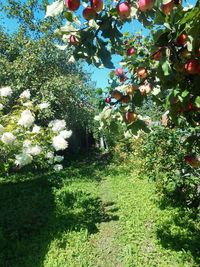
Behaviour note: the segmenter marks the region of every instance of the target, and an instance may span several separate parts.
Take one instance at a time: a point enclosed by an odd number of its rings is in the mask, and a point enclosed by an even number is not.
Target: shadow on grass
[[[48,246],[53,239],[61,235],[63,231],[68,231],[72,230],[77,231],[81,229],[87,229],[89,234],[97,231],[96,223],[112,220],[118,220],[118,217],[113,214],[106,214],[100,199],[92,196],[80,190],[70,191],[67,186],[60,188],[62,183],[59,178],[55,181],[56,177],[52,178],[44,177],[39,177],[38,179],[13,183],[11,182],[0,184],[0,267],[42,267],[44,258],[48,250]]]
[[[164,220],[161,225],[158,226],[157,232],[157,236],[160,241],[161,245],[165,248],[177,251],[185,251],[190,254],[191,254],[197,266],[200,266],[200,251],[199,247],[200,241],[200,228],[199,221],[197,218],[197,212],[195,209],[191,210],[187,209],[179,204],[175,205],[176,204],[168,202],[168,205],[177,209],[176,214],[171,215],[167,221]],[[167,206],[162,203],[161,207],[163,210]]]

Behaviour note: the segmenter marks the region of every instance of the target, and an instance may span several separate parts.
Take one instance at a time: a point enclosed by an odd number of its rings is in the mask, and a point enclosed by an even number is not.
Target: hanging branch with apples
[[[57,0],[51,5],[47,7],[46,17],[55,16],[61,13],[65,15],[67,21],[66,25],[57,30],[56,34],[62,38],[64,47],[68,47],[72,53],[71,61],[82,59],[98,67],[114,68],[112,61],[112,55],[117,54],[123,57],[121,64],[124,66],[111,71],[110,77],[112,81],[104,101],[106,116],[102,115],[105,127],[110,125],[105,122],[116,112],[122,116],[122,122],[126,125],[127,129],[136,132],[141,129],[148,131],[146,121],[136,112],[136,108],[141,106],[146,98],[151,95],[155,103],[162,106],[165,113],[165,126],[193,127],[198,135],[200,120],[200,5],[198,0],[194,6],[184,7],[181,0],[143,0],[111,1],[93,0],[89,1],[71,0]],[[147,31],[145,36],[139,34],[132,35],[128,33],[122,34],[123,25],[135,20],[139,21]]]

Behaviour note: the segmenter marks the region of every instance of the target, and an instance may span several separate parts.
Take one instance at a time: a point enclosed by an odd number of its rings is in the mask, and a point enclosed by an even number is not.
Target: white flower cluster
[[[51,130],[56,133],[58,133],[58,135],[54,136],[53,139],[53,147],[54,147],[56,151],[63,150],[65,150],[68,146],[68,142],[65,140],[71,137],[72,133],[72,131],[68,131],[65,129],[66,125],[66,122],[64,120],[60,120],[56,119],[58,120],[54,120],[49,123],[49,127],[53,129]]]
[[[31,163],[33,159],[33,157],[29,154],[25,153],[21,153],[15,156],[16,159],[15,162],[16,166],[22,167]]]
[[[39,103],[39,108],[42,110],[47,108],[51,105],[47,102],[45,102],[40,104]]]
[[[4,144],[9,145],[10,145],[15,141],[16,137],[10,132],[7,132],[3,133],[3,134],[1,138],[1,140]]]
[[[26,127],[29,127],[34,123],[35,119],[30,110],[27,109],[25,110],[21,113],[21,116],[18,122],[18,126],[19,125]]]
[[[21,93],[20,98],[23,98],[30,99],[31,95],[29,90],[25,90],[25,91]]]
[[[49,127],[51,127],[53,132],[59,132],[65,129],[66,128],[66,124],[65,120],[61,120],[55,119],[57,120],[54,120],[49,123]]]
[[[0,88],[0,96],[2,97],[6,97],[11,96],[13,92],[11,88],[12,87],[7,86],[5,87]]]
[[[66,121],[55,119],[49,123],[48,127],[40,126],[34,123],[37,119],[38,108],[39,106],[39,112],[49,107],[49,103],[44,102],[36,106],[34,106],[30,99],[31,95],[29,90],[26,90],[19,95],[20,103],[18,115],[16,112],[12,113],[12,107],[10,108],[10,112],[0,117],[0,152],[3,147],[7,151],[15,151],[9,161],[14,163],[14,165],[20,168],[29,164],[39,161],[48,164],[53,164],[53,170],[58,171],[63,170],[63,166],[59,163],[63,161],[64,157],[59,155],[56,155],[55,152],[66,149],[68,145],[67,139],[72,135],[72,131],[68,131],[66,128]],[[9,87],[0,88],[0,97],[4,98],[10,96],[13,90]],[[0,112],[5,107],[0,103]],[[52,143],[48,142],[51,140]],[[29,100],[29,102],[25,101]]]
[[[65,150],[68,146],[68,142],[60,135],[53,137],[53,147],[54,147],[56,151],[63,150]]]

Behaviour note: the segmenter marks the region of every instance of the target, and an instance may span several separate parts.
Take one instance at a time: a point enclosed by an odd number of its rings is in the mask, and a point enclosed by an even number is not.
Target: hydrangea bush
[[[12,95],[13,91],[10,86],[0,88],[0,173],[5,174],[12,170],[20,169],[26,166],[31,165],[37,168],[45,168],[52,164],[55,171],[61,170],[64,167],[60,164],[65,157],[55,154],[59,151],[65,150],[68,146],[67,139],[71,137],[72,131],[66,129],[66,121],[56,119],[44,125],[37,125],[38,117],[41,117],[45,109],[49,108],[49,103],[36,103],[31,100],[31,95],[29,90],[25,90],[19,97],[13,105],[10,105],[9,97]]]

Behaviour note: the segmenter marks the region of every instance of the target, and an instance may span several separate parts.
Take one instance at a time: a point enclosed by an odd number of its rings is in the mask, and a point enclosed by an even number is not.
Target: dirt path
[[[122,267],[120,259],[121,248],[117,238],[119,231],[120,231],[119,218],[117,214],[118,208],[115,203],[113,194],[112,189],[112,184],[109,179],[105,178],[101,182],[99,186],[99,190],[103,205],[103,208],[106,215],[105,221],[98,225],[99,232],[90,239],[90,243],[95,249],[96,254],[95,257],[95,267]]]

